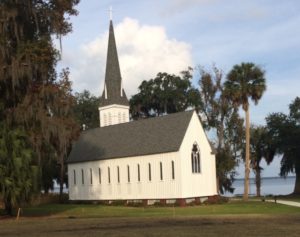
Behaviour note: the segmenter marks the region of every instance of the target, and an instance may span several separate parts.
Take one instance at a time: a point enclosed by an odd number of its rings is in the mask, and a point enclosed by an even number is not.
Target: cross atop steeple
[[[110,6],[109,11],[110,21],[112,21],[113,13],[112,6]]]

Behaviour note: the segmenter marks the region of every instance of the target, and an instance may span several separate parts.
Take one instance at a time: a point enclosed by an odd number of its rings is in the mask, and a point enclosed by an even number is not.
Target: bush
[[[229,198],[223,196],[217,195],[213,195],[215,196],[209,196],[208,199],[203,202],[205,204],[219,204],[228,203],[229,199]]]

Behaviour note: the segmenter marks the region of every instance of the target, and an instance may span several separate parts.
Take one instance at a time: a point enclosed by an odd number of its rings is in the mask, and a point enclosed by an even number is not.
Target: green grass
[[[285,200],[289,201],[300,202],[300,195],[296,195],[292,194],[293,195],[284,195],[276,196],[276,199],[279,200]],[[275,198],[275,196],[271,196],[273,197],[266,197],[267,200],[274,200]]]
[[[297,208],[279,204],[251,200],[250,202],[234,201],[222,204],[180,207],[160,207],[156,206],[140,207],[113,206],[86,204],[77,205],[71,204],[50,204],[24,208],[21,213],[21,217],[18,222],[13,218],[6,218],[0,219],[0,236],[28,236],[32,237],[39,236],[74,237],[109,236],[113,237],[128,236],[144,236],[149,237],[164,236],[168,237],[211,236],[241,236],[245,237],[252,236],[293,236],[298,237],[300,232],[300,208]]]
[[[43,216],[78,217],[96,218],[100,217],[160,217],[183,216],[192,216],[215,215],[224,215],[259,214],[300,214],[300,208],[297,208],[279,204],[256,201],[243,202],[241,201],[236,201],[224,204],[206,205],[182,207],[158,207],[156,206],[140,207],[112,206],[89,204],[50,204],[33,207],[23,208],[20,216]]]

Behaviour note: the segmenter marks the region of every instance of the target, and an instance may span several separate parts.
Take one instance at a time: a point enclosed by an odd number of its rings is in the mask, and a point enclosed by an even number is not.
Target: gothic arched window
[[[196,142],[193,145],[191,155],[192,172],[193,173],[200,173],[201,171],[200,166],[201,168],[200,159],[200,153],[199,148]]]

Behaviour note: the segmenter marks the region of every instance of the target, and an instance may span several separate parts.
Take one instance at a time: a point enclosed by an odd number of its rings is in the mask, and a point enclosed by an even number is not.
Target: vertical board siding
[[[150,199],[177,198],[181,196],[179,169],[180,165],[179,156],[179,152],[171,152],[173,153],[168,153],[136,157],[88,162],[77,164],[68,164],[68,169],[77,171],[84,170],[84,173],[91,173],[99,175],[99,182],[94,182],[93,185],[87,184],[80,185],[80,188],[72,183],[69,188],[69,192],[70,200],[107,200],[142,199]],[[149,181],[149,164],[151,164],[151,181]],[[172,166],[172,160],[174,163],[174,169],[175,179],[173,179]],[[103,174],[102,170],[107,171]]]

